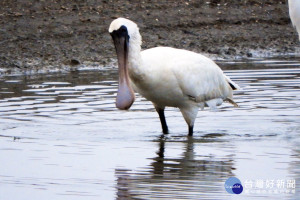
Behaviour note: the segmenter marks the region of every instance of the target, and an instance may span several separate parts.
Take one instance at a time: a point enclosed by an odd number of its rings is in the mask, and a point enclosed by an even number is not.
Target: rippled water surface
[[[120,111],[115,108],[114,102],[117,86],[117,69],[86,71],[77,71],[69,73],[0,77],[0,199],[12,199],[17,200],[32,199],[164,199],[299,199],[300,191],[300,58],[280,58],[267,60],[229,61],[219,62],[221,69],[244,89],[235,93],[235,98],[240,107],[234,108],[228,104],[223,104],[217,112],[206,110],[199,112],[195,125],[194,137],[187,137],[187,127],[178,109],[168,107],[166,114],[171,134],[162,136],[159,119],[151,103],[139,96],[130,111]],[[245,189],[240,195],[228,194],[224,188],[224,183],[230,177],[238,177]],[[285,190],[276,190],[278,180],[283,180]],[[267,188],[266,183],[274,180],[273,188]],[[294,180],[295,184],[288,187],[287,180]],[[264,183],[263,189],[257,183]]]

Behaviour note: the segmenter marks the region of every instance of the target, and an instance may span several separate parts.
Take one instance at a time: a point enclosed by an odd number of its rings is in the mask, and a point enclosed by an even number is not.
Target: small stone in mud
[[[225,54],[230,55],[235,55],[236,53],[236,49],[235,49],[231,47],[229,47],[227,51],[226,50]]]
[[[71,59],[70,61],[70,65],[75,66],[75,65],[79,65],[80,63],[81,62],[76,59]]]

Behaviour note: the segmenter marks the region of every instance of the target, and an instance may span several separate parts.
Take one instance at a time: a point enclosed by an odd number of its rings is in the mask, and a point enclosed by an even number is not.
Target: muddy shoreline
[[[38,71],[46,67],[50,69],[73,69],[83,65],[97,67],[105,66],[112,62],[115,57],[113,44],[107,30],[111,21],[118,17],[126,17],[134,21],[139,25],[144,49],[159,46],[169,46],[186,49],[205,54],[215,59],[247,58],[251,57],[268,56],[275,54],[299,53],[299,43],[296,30],[292,26],[288,14],[288,6],[286,0],[244,0],[238,1],[234,0],[184,1],[135,1],[107,0],[99,1],[93,0],[81,1],[51,0],[47,1],[43,0],[30,1],[20,0],[3,0],[0,4],[0,74],[9,73],[15,71]]]

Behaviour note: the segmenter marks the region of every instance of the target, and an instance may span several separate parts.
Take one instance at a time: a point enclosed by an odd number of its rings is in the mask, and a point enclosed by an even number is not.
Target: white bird
[[[118,60],[119,82],[118,91],[116,101],[116,107],[123,110],[129,109],[135,100],[134,91],[139,93],[148,100],[152,102],[159,115],[162,127],[163,133],[168,133],[168,127],[165,118],[164,111],[165,107],[178,107],[180,110],[189,128],[189,136],[193,135],[193,130],[194,124],[199,108],[203,109],[206,105],[213,109],[224,101],[227,101],[237,107],[237,105],[232,99],[232,91],[239,87],[226,76],[218,66],[210,59],[204,56],[190,51],[166,47],[157,47],[141,51],[141,47],[142,41],[138,26],[133,22],[124,18],[117,18],[110,24],[109,31],[113,39]]]
[[[290,0],[288,1],[289,7],[289,12],[292,23],[295,28],[296,26],[297,31],[299,35],[299,41],[300,39],[300,0]]]

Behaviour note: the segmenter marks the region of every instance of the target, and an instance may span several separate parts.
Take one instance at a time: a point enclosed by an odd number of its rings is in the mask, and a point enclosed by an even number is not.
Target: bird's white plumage
[[[296,28],[299,35],[299,41],[300,39],[300,0],[290,0],[288,1],[289,5],[289,12],[292,23]]]
[[[135,91],[139,93],[147,99],[153,102],[154,107],[163,109],[167,106],[178,107],[182,113],[188,125],[193,125],[199,109],[208,106],[214,109],[228,98],[232,100],[232,89],[229,82],[236,87],[238,86],[230,80],[212,60],[202,55],[190,51],[166,47],[157,47],[141,51],[141,37],[137,25],[131,21],[123,18],[120,18],[113,21],[109,29],[109,32],[116,30],[123,25],[127,27],[129,35],[129,42],[128,69],[131,83]]]
[[[232,90],[226,80],[225,76],[221,70],[213,61],[206,57],[193,52],[167,47],[158,47],[142,51],[141,56],[144,77],[143,84],[138,81],[133,81],[136,90],[148,99],[155,103],[157,105],[162,107],[167,106],[180,107],[187,103],[187,104],[191,104],[191,98],[194,98],[195,103],[203,103],[208,100],[219,98],[224,99],[228,97],[232,98]],[[149,88],[156,88],[150,92],[148,89],[144,89],[139,85],[145,85]]]

